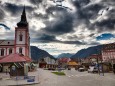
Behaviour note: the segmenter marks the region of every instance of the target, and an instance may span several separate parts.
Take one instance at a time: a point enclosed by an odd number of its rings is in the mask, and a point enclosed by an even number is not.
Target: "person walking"
[[[8,71],[6,68],[6,76],[8,72]]]

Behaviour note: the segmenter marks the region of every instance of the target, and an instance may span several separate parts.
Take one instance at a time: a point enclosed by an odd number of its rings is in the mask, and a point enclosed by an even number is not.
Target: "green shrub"
[[[60,76],[67,75],[63,72],[52,72],[53,74],[60,75]]]

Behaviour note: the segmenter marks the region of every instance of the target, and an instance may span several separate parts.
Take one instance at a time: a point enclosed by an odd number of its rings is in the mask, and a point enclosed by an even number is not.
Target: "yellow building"
[[[69,69],[70,68],[76,68],[78,65],[78,63],[74,61],[70,61],[67,63]]]

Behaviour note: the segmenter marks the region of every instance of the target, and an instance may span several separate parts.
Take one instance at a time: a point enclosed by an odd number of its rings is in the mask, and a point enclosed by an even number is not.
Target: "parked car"
[[[68,68],[68,70],[71,70],[71,68]]]
[[[98,73],[98,68],[93,66],[91,66],[90,68],[89,66],[88,73]]]
[[[53,70],[53,71],[57,69],[55,68],[48,68],[48,70]]]
[[[82,67],[81,67],[77,70],[80,72],[82,72],[86,70]]]

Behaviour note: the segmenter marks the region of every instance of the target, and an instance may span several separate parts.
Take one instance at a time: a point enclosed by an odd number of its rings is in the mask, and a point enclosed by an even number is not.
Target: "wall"
[[[27,32],[23,31],[20,30],[15,33],[17,33],[16,36],[17,34],[16,39],[16,44],[25,44],[26,34],[26,33]],[[23,39],[21,42],[19,39],[20,32],[23,36],[22,40]]]

